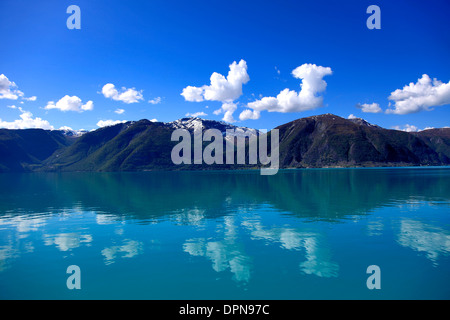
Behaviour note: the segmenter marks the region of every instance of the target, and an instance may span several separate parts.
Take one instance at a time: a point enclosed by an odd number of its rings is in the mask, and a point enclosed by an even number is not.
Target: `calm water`
[[[321,169],[280,171],[276,176],[260,176],[258,171],[109,173],[20,174],[0,174],[0,299],[450,299],[450,168],[405,168],[400,169]],[[378,265],[381,270],[381,290],[369,290],[366,286],[368,265]],[[81,290],[68,290],[66,268],[77,264],[81,270]]]

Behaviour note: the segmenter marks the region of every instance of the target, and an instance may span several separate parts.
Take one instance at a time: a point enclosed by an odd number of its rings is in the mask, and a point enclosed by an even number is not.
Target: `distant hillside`
[[[78,138],[76,142],[67,148],[60,150],[44,161],[41,170],[50,171],[134,171],[168,169],[206,169],[210,168],[221,169],[230,169],[230,165],[218,166],[196,165],[191,167],[187,165],[173,165],[171,158],[171,151],[178,142],[171,142],[172,132],[176,129],[185,129],[193,133],[194,128],[213,129],[220,130],[224,135],[227,129],[234,129],[237,135],[247,132],[248,128],[243,128],[217,121],[207,120],[202,120],[198,118],[185,118],[170,123],[154,122],[143,120],[118,124],[114,126],[105,127],[85,134]]]
[[[87,133],[78,138],[74,144],[64,149],[60,150],[43,162],[44,165],[43,170],[58,171],[126,171],[147,170],[165,168],[173,165],[170,158],[171,151],[175,143],[170,141],[173,129],[159,122],[154,123],[147,120],[139,120],[141,121],[123,123],[98,129],[92,132]]]
[[[49,131],[38,129],[16,130],[0,129],[0,172],[18,171],[124,171],[198,169],[226,169],[247,168],[253,166],[221,165],[212,166],[204,165],[191,165],[175,166],[171,160],[171,150],[178,142],[170,142],[173,129],[182,128],[192,131],[201,125],[205,129],[218,129],[225,135],[226,129],[235,129],[238,135],[248,132],[248,128],[238,127],[219,121],[185,118],[170,123],[152,122],[148,120],[132,121],[98,129],[81,135],[75,135],[62,131]],[[346,119],[330,114],[325,114],[296,120],[278,127],[280,139],[280,168],[319,167],[388,166],[450,165],[450,128],[428,130],[412,133],[385,129],[369,123],[362,119]]]
[[[450,149],[449,129],[441,129],[433,130],[434,135],[425,131],[417,133],[411,133],[395,130],[388,130],[371,124],[361,119],[346,119],[330,114],[325,114],[296,120],[278,127],[280,136],[280,166],[285,168],[296,167],[358,166],[439,165],[445,165],[450,164],[449,148]]]
[[[439,129],[430,129],[418,132],[413,134],[425,142],[427,145],[438,153],[440,161],[444,163],[449,163],[450,155],[450,128],[443,128]]]
[[[51,131],[40,129],[30,129],[18,130],[0,129],[0,172],[15,172],[30,171],[38,167],[57,150],[68,146],[75,140],[65,135],[62,131]]]

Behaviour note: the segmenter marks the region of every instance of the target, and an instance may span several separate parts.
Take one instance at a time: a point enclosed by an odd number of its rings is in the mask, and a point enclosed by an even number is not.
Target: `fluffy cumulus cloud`
[[[13,109],[17,109],[21,112],[20,119],[15,120],[10,122],[0,120],[0,128],[15,129],[19,129],[38,128],[52,130],[55,128],[46,120],[44,120],[38,117],[33,118],[33,114],[31,112],[23,110],[21,107],[9,106]]]
[[[413,125],[412,125],[407,124],[402,127],[400,126],[393,126],[392,129],[408,132],[416,132],[420,131],[419,128]]]
[[[4,74],[0,74],[0,99],[5,99],[16,100],[20,97],[21,97],[25,96],[23,92],[17,89],[17,85],[13,82],[8,79]]]
[[[416,126],[408,124],[407,124],[403,126],[395,126],[391,127],[391,129],[403,131],[408,132],[417,132],[427,130],[434,129],[434,127],[425,127],[424,129],[420,129]],[[448,127],[443,127],[446,128],[450,128]]]
[[[387,109],[385,113],[402,115],[406,114],[415,113],[421,111],[428,111],[435,107],[450,104],[450,80],[448,83],[444,83],[436,79],[437,78],[431,79],[426,73],[415,83],[411,83],[403,87],[403,89],[398,89],[391,93],[389,98],[393,103],[393,109]]]
[[[227,77],[214,71],[210,78],[210,85],[204,85],[200,87],[188,86],[184,88],[181,94],[185,99],[187,101],[196,102],[200,102],[205,100],[210,101],[219,101],[223,103],[221,108],[215,111],[214,114],[224,114],[223,120],[229,122],[234,122],[233,113],[237,107],[233,102],[242,95],[242,88],[250,79],[247,70],[247,65],[245,60],[241,60],[238,64],[235,60],[229,67],[229,71]]]
[[[122,114],[126,111],[123,109],[118,108],[118,110],[117,108],[114,112],[117,114]]]
[[[355,114],[350,114],[350,115],[346,118],[351,120],[352,119],[356,119],[359,118],[354,115]]]
[[[377,103],[373,103],[369,104],[365,103],[366,104],[359,104],[358,103],[357,108],[359,108],[365,113],[381,113],[383,112],[379,104]]]
[[[94,106],[93,102],[89,101],[84,104],[83,104],[81,99],[79,97],[75,96],[71,96],[65,95],[65,96],[55,103],[53,101],[49,101],[45,107],[45,109],[49,110],[52,109],[57,109],[64,112],[71,111],[81,112],[93,110]]]
[[[303,64],[292,71],[293,78],[302,79],[301,86],[301,90],[298,92],[286,88],[279,93],[276,97],[265,97],[247,104],[248,108],[252,109],[259,112],[266,110],[270,112],[279,112],[283,113],[294,112],[300,112],[315,109],[323,106],[323,97],[318,94],[325,91],[327,84],[323,79],[323,77],[333,74],[331,68],[327,67],[318,66],[314,64]],[[241,116],[245,118],[250,115],[246,109]],[[256,114],[252,115],[255,119]]]
[[[184,88],[181,94],[184,97],[186,101],[195,102],[199,102],[204,101],[203,95],[204,91],[203,88],[199,87],[187,86],[188,87]]]
[[[208,115],[204,112],[197,112],[195,113],[186,113],[186,115],[184,116],[191,117],[195,117],[206,116]]]
[[[67,126],[62,126],[57,130],[68,131],[73,131],[73,129],[71,127]]]
[[[156,105],[154,104],[158,104],[161,103],[162,99],[161,97],[156,97],[156,98],[149,100],[148,103]]]
[[[260,112],[256,110],[253,110],[247,109],[243,111],[242,111],[240,115],[239,114],[239,119],[242,121],[250,119],[255,120],[260,118]]]
[[[233,116],[234,111],[237,109],[237,105],[235,103],[231,102],[226,102],[228,103],[223,103],[220,109],[218,109],[213,112],[215,115],[224,114],[223,119],[221,120],[231,123],[235,122],[235,120]]]
[[[122,87],[120,91],[116,89],[115,85],[111,83],[108,83],[103,86],[102,91],[102,95],[103,93],[104,97],[109,98],[116,101],[121,101],[128,104],[135,103],[139,102],[139,100],[143,100],[143,96],[141,91],[138,91],[134,88],[128,88]]]
[[[222,75],[216,72],[213,73],[210,78],[210,85],[205,85],[201,87],[197,87],[189,86],[183,89],[181,94],[185,99],[187,101],[192,101],[199,102],[205,100],[226,102],[227,101],[233,101],[239,98],[242,94],[242,86],[250,80],[247,70],[247,65],[245,60],[241,60],[238,64],[235,60],[229,67],[230,69],[226,78]]]
[[[103,127],[112,126],[120,123],[124,123],[128,121],[126,120],[101,120],[97,122],[97,126],[99,127]]]

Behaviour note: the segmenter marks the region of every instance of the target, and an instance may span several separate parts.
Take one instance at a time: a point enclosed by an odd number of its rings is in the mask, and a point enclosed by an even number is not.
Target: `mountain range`
[[[256,165],[174,165],[171,159],[171,151],[178,141],[171,141],[171,135],[174,129],[186,129],[193,133],[194,128],[219,129],[224,135],[227,129],[233,129],[236,136],[248,134],[261,134],[258,131],[232,125],[225,122],[195,118],[184,118],[179,120],[167,123],[145,120],[125,122],[88,132],[76,132],[68,130],[23,129],[19,130],[0,129],[0,172],[69,171],[115,171],[229,169],[252,168]],[[279,150],[280,168],[343,167],[404,166],[450,165],[450,128],[432,129],[416,132],[408,132],[385,129],[361,119],[345,119],[332,114],[325,114],[295,120],[277,127],[279,131]]]

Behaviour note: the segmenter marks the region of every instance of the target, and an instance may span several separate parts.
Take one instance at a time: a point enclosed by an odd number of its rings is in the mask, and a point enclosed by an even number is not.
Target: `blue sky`
[[[40,1],[0,0],[0,31],[2,35],[0,55],[0,127],[43,124],[57,128],[68,126],[74,129],[96,129],[99,121],[153,119],[166,122],[199,112],[206,114],[203,118],[234,120],[236,125],[262,129],[271,129],[281,124],[303,117],[326,113],[331,113],[347,118],[350,114],[386,128],[412,126],[419,129],[450,126],[450,3],[446,1],[249,1],[99,1],[71,0]],[[65,24],[69,16],[65,11],[69,5],[78,5],[81,11],[81,30],[69,30]],[[381,29],[369,30],[365,24],[369,16],[365,11],[372,4],[381,8]],[[248,76],[234,83],[225,79],[233,62]],[[224,76],[225,86],[231,83],[233,92],[214,86],[209,79],[214,72]],[[197,88],[198,103],[181,94],[189,86]],[[302,94],[287,102],[279,94],[285,89],[294,95],[305,89]],[[239,116],[245,110],[252,112],[254,119],[240,120]]]

